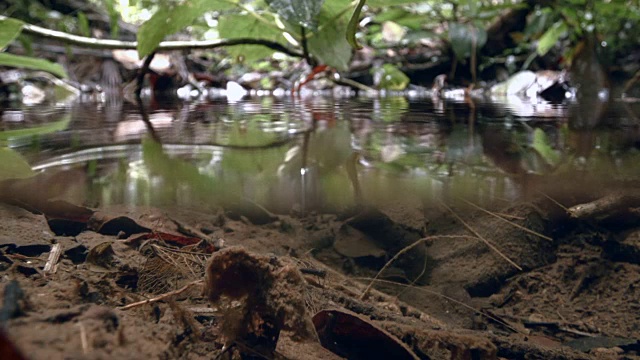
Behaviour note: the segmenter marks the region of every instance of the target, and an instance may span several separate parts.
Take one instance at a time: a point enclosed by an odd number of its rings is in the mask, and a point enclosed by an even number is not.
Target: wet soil
[[[110,236],[87,230],[73,236],[54,235],[44,217],[12,205],[0,204],[0,320],[7,337],[27,359],[208,359],[217,358],[340,359],[410,358],[439,359],[640,359],[640,231],[629,224],[571,219],[552,202],[539,200],[525,204],[496,206],[493,215],[461,203],[453,205],[393,204],[380,208],[365,207],[338,214],[272,214],[258,207],[240,207],[229,212],[221,209],[164,209],[145,207],[109,207],[100,212],[129,219],[152,233],[204,238],[216,251],[211,254],[194,246],[177,249],[158,239],[146,241],[122,231]],[[57,243],[61,253],[57,263],[50,260]]]

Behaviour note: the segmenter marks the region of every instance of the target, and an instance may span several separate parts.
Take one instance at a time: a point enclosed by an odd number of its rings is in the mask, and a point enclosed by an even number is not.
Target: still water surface
[[[6,145],[23,155],[42,178],[40,186],[64,186],[68,190],[61,196],[91,206],[118,204],[165,206],[187,206],[216,205],[242,198],[261,204],[275,212],[286,213],[293,209],[331,211],[342,209],[361,201],[371,203],[391,201],[429,202],[433,198],[468,199],[480,203],[513,202],[540,192],[552,197],[581,196],[608,187],[624,186],[640,180],[640,105],[612,100],[607,103],[569,104],[530,103],[514,99],[498,102],[470,100],[444,102],[438,99],[397,97],[375,98],[346,98],[314,97],[305,99],[262,97],[230,103],[225,99],[164,105],[146,104],[144,108],[114,100],[103,103],[79,102],[70,105],[3,109],[0,125],[0,145]]]

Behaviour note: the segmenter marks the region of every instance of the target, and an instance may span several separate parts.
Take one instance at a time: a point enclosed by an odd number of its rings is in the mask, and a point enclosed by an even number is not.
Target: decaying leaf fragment
[[[218,251],[212,256],[207,265],[205,285],[204,291],[209,300],[227,308],[223,319],[222,330],[228,345],[238,343],[268,358],[272,358],[281,330],[293,332],[292,338],[302,340],[317,340],[313,325],[305,307],[304,294],[304,279],[295,265],[277,257],[253,254],[240,247],[232,247]]]

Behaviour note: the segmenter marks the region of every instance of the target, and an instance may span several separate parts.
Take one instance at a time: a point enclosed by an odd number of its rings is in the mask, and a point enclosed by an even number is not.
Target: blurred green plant
[[[46,60],[33,57],[16,55],[7,53],[5,51],[8,45],[18,37],[22,30],[24,23],[19,20],[2,16],[0,16],[0,66],[4,66],[35,70],[40,70],[48,72],[60,77],[67,77],[65,70],[61,65]]]

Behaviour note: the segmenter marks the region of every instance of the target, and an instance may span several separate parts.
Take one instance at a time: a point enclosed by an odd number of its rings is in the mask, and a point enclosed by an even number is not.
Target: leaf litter
[[[393,207],[367,210],[353,217],[307,215],[300,218],[277,214],[272,221],[258,225],[193,210],[168,209],[101,209],[113,214],[109,232],[99,233],[100,226],[90,226],[76,236],[46,235],[35,243],[48,249],[28,256],[18,254],[23,231],[36,225],[43,234],[52,234],[46,222],[34,222],[11,205],[0,205],[3,216],[0,237],[15,239],[0,244],[2,313],[8,343],[34,359],[57,357],[78,358],[225,358],[357,359],[374,358],[425,358],[435,359],[508,358],[558,359],[613,358],[638,355],[637,309],[631,299],[637,296],[638,264],[613,258],[612,231],[586,229],[577,224],[550,243],[548,228],[567,220],[567,216],[555,216],[548,199],[534,206],[518,205],[498,210],[518,224],[514,227],[494,215],[477,209],[431,210],[429,232],[398,222]],[[333,247],[345,226],[351,226],[376,247],[375,256],[348,257],[345,242]],[[522,271],[515,269],[476,239],[478,233],[500,248]],[[405,276],[384,278],[391,267]],[[76,254],[81,247],[89,250],[84,260]],[[597,260],[600,271],[589,271]],[[464,227],[454,222],[464,217]],[[48,255],[55,250],[59,257]]]

